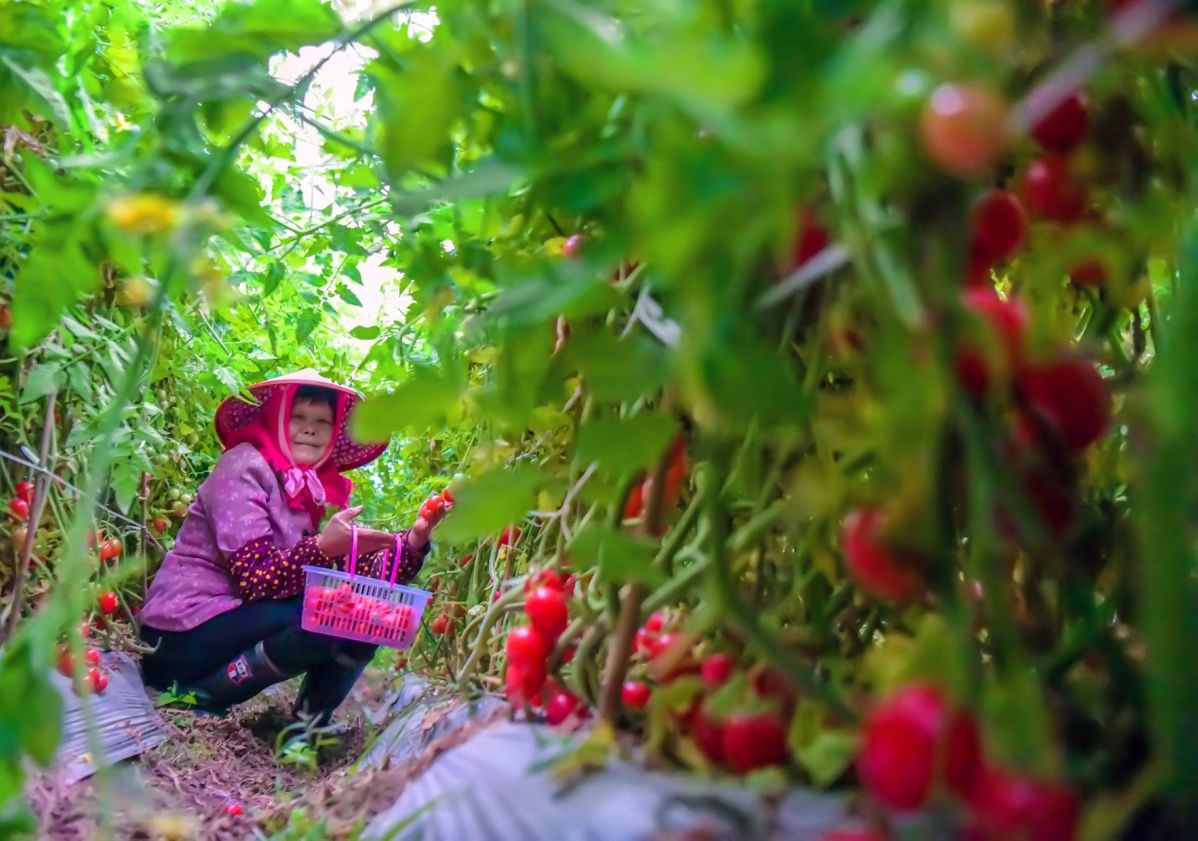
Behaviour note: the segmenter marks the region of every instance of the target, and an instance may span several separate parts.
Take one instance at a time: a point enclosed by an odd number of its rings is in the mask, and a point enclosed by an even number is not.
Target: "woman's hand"
[[[433,493],[421,506],[419,514],[408,535],[408,543],[414,550],[421,550],[427,544],[430,532],[445,515],[452,506],[452,502],[448,504],[441,494]]]
[[[348,554],[351,550],[353,521],[363,512],[363,507],[357,506],[342,510],[333,515],[317,539],[316,546],[327,555],[334,557]],[[366,528],[357,528],[358,552],[362,554],[391,546],[394,540],[393,536],[385,532]]]

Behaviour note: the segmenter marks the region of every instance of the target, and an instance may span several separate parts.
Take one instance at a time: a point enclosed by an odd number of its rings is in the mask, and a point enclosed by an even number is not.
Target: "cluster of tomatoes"
[[[85,649],[84,659],[88,667],[78,688],[85,692],[103,693],[107,688],[109,681],[107,674],[101,669],[101,655],[99,650],[90,646]],[[64,644],[59,646],[59,657],[57,663],[57,669],[59,673],[68,678],[74,680],[76,676],[76,665],[68,646]],[[82,622],[80,628],[85,641],[90,637],[90,625],[86,622]]]
[[[506,643],[507,667],[505,675],[505,689],[509,701],[516,707],[539,707],[544,702],[546,721],[554,726],[586,714],[585,705],[576,697],[547,678],[547,660],[569,622],[568,599],[575,589],[575,577],[546,569],[526,580],[525,612],[528,624],[517,626],[510,631]]]
[[[367,635],[383,640],[403,641],[415,630],[415,613],[412,607],[370,595],[356,592],[348,581],[334,587],[310,585],[305,590],[304,607],[317,626]]]
[[[861,786],[874,800],[895,813],[909,813],[922,809],[938,797],[953,800],[964,806],[969,837],[983,841],[1014,838],[1063,839],[1075,837],[1081,806],[1075,793],[1066,785],[1011,771],[985,761],[977,724],[968,712],[955,707],[935,685],[914,684],[901,688],[875,707],[866,720],[856,764]],[[855,838],[884,837],[865,831]]]

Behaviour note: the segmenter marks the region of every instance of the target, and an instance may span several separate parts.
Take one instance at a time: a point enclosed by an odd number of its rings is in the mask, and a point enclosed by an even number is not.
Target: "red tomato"
[[[104,543],[99,552],[101,560],[111,560],[119,556],[122,552],[124,547],[122,543],[119,539],[113,538]]]
[[[449,505],[453,505],[456,501],[451,491],[451,487],[447,487],[442,491],[441,496],[444,502]]]
[[[865,828],[860,829],[843,829],[826,831],[820,835],[820,841],[888,841],[887,836],[876,830]]]
[[[504,546],[516,543],[520,538],[522,532],[520,528],[513,526],[507,526],[502,532],[498,541],[498,545]]]
[[[629,520],[639,519],[643,515],[645,496],[644,497],[645,482],[637,482],[630,492],[625,505],[624,519]]]
[[[549,651],[548,646],[544,638],[538,630],[530,626],[518,626],[509,633],[506,644],[506,651],[508,659],[511,664],[523,667],[530,667],[538,664],[543,666]]]
[[[18,497],[13,497],[8,502],[8,508],[11,513],[16,519],[21,520],[27,519],[29,512],[29,503],[25,499]]]
[[[155,518],[152,522],[152,526],[155,532],[161,535],[167,531],[169,523],[165,518],[160,516]]]
[[[84,639],[90,638],[91,634],[91,628],[90,624],[86,621],[82,621],[79,626],[79,630],[81,635]]]
[[[85,659],[90,665],[97,666],[101,663],[101,656],[99,651],[95,649],[87,649],[85,652]]]
[[[1081,806],[1075,792],[1063,783],[1039,780],[998,769],[987,769],[981,773],[970,797],[972,823],[970,827],[981,841],[998,841],[1017,837],[1026,841],[1057,841],[1076,838]]]
[[[830,241],[828,230],[823,225],[812,207],[804,205],[796,215],[794,240],[791,254],[788,260],[784,262],[782,269],[784,274],[792,273],[827,247]]]
[[[441,495],[434,493],[422,504],[418,515],[426,520],[432,520],[437,518],[444,510],[445,504]]]
[[[842,549],[847,567],[857,584],[866,592],[880,599],[900,602],[912,599],[922,591],[923,587],[920,575],[881,542],[880,536],[884,526],[884,512],[879,508],[861,508],[852,512],[845,518],[842,533]]]
[[[1109,427],[1111,416],[1111,401],[1106,381],[1091,362],[1081,357],[1070,356],[1051,362],[1027,367],[1020,373],[1017,383],[1023,396],[1057,431],[1064,446],[1071,450],[1081,450],[1100,439]]]
[[[59,658],[57,664],[57,669],[59,673],[67,677],[72,677],[74,674],[74,663],[69,650],[66,646],[60,646],[59,651]]]
[[[27,502],[31,502],[34,490],[32,483],[26,480],[22,480],[15,485],[14,492],[16,497],[23,499]]]
[[[558,691],[551,697],[545,708],[546,723],[555,726],[564,722],[582,708],[580,700],[568,692]]]
[[[517,663],[509,660],[505,676],[505,688],[508,701],[518,707],[539,705],[540,694],[544,686],[546,678],[545,665],[543,661],[527,663]]]
[[[1098,288],[1104,288],[1107,284],[1107,274],[1105,265],[1100,260],[1086,260],[1073,266],[1070,271],[1070,281],[1078,286],[1088,286]]]
[[[580,234],[574,234],[567,238],[562,248],[562,255],[567,258],[572,258],[578,254],[586,237]]]
[[[647,631],[653,633],[660,633],[665,626],[666,617],[663,611],[654,611],[646,620],[643,627]]]
[[[86,678],[86,685],[89,690],[101,693],[105,690],[108,684],[108,677],[96,667],[92,667],[88,671]]]
[[[992,189],[984,194],[973,207],[972,213],[970,243],[971,253],[990,265],[1009,259],[1023,246],[1027,230],[1027,218],[1022,204],[1016,195],[1006,190]]]
[[[226,814],[230,816],[237,817],[243,815],[244,811],[243,807],[240,803],[233,801],[235,802],[229,802],[226,807]]]
[[[704,684],[710,688],[717,688],[725,684],[731,676],[734,665],[734,661],[728,654],[720,652],[708,656],[701,665],[701,678]]]
[[[541,585],[526,598],[525,611],[531,624],[549,640],[555,639],[565,630],[568,623],[568,609],[564,595],[560,589]]]
[[[1072,222],[1082,217],[1088,207],[1088,192],[1085,185],[1075,178],[1066,159],[1050,155],[1034,161],[1025,172],[1022,185],[1023,200],[1030,211],[1035,215],[1060,222]]]
[[[690,720],[690,734],[706,758],[713,763],[719,764],[723,762],[725,757],[724,736],[724,726],[710,717],[699,704],[695,709]]]
[[[728,718],[723,727],[723,746],[724,758],[730,769],[741,774],[760,768],[784,763],[787,757],[786,728],[779,716],[773,712],[754,715],[734,714]]]
[[[888,807],[898,810],[913,810],[924,806],[932,792],[938,776],[942,776],[950,789],[961,796],[968,793],[980,770],[981,754],[980,737],[975,723],[969,715],[952,709],[938,687],[926,684],[915,684],[900,689],[876,707],[867,718],[857,761],[858,774],[865,789]]]
[[[637,630],[634,639],[634,652],[638,654],[642,654],[646,656],[651,656],[657,645],[657,636],[645,628],[641,628]]]
[[[643,682],[629,680],[625,682],[622,687],[621,696],[623,704],[630,709],[640,710],[646,708],[651,696],[651,688]]]
[[[474,557],[474,553],[469,553],[462,557],[460,564],[463,568],[467,567]]]
[[[983,174],[993,166],[1007,145],[1006,105],[1000,96],[989,88],[968,84],[944,84],[935,89],[922,111],[920,123],[922,145],[928,157],[946,172],[963,177],[975,177]]]
[[[547,587],[564,592],[564,584],[560,575],[557,571],[550,569],[542,569],[526,577],[524,583],[524,592],[531,592],[534,588]]]
[[[98,605],[101,612],[106,615],[113,615],[116,611],[118,607],[119,601],[116,593],[112,591],[108,591],[100,595]]]
[[[1076,91],[1069,94],[1047,113],[1031,126],[1030,133],[1033,139],[1047,151],[1059,154],[1066,154],[1074,150],[1085,139],[1089,126],[1088,104],[1085,95]],[[1039,88],[1030,98],[1032,105],[1038,100],[1043,101],[1046,96],[1057,92]]]
[[[446,634],[450,625],[450,618],[446,613],[441,613],[430,622],[429,627],[431,633],[437,636],[442,636]]]
[[[1023,354],[1023,341],[1028,320],[1027,310],[1019,299],[1014,298],[1002,299],[991,285],[968,286],[962,293],[962,303],[965,309],[984,322],[996,333],[1004,351],[1006,365],[1004,373],[1015,367]],[[975,394],[983,394],[994,384],[995,378],[990,363],[982,352],[966,342],[958,348],[956,359],[957,379],[968,392]]]

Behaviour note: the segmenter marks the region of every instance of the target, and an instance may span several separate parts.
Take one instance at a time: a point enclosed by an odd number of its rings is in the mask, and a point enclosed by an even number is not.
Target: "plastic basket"
[[[305,566],[305,585],[301,627],[305,630],[351,640],[372,643],[402,649],[410,648],[420,627],[421,616],[431,596],[431,592],[394,583],[401,560],[402,538],[396,534],[394,550],[387,550],[391,555],[390,581],[355,575],[358,550],[356,527],[352,532],[349,566],[346,572],[321,567]],[[388,561],[384,557],[383,570]]]

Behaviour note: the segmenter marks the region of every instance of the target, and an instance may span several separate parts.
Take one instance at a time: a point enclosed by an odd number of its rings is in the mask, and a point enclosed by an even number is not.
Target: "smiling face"
[[[334,412],[332,407],[327,402],[304,399],[298,399],[293,403],[289,426],[289,432],[292,454],[297,466],[308,466],[316,463],[324,453],[333,435]]]

